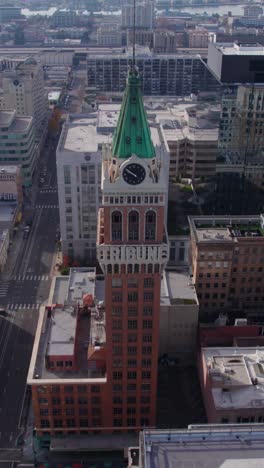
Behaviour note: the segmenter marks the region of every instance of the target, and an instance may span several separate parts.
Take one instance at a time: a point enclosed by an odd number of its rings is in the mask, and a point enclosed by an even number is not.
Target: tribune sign
[[[103,263],[166,263],[168,259],[169,253],[169,249],[168,244],[163,244],[159,245],[129,246],[100,245],[98,248],[99,257],[99,261]]]

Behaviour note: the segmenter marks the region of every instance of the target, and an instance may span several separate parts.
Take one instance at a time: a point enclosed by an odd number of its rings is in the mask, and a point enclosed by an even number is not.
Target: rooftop
[[[109,136],[98,132],[95,125],[95,121],[93,122],[89,119],[83,119],[76,121],[71,125],[65,126],[64,141],[61,140],[63,146],[63,150],[67,151],[80,152],[97,152],[99,149],[99,145],[102,145],[104,143],[109,143]]]
[[[249,55],[263,56],[264,54],[264,48],[262,45],[256,44],[246,44],[224,43],[215,43],[214,46],[223,53],[223,55]]]
[[[263,408],[264,402],[264,347],[230,347],[218,348],[202,348],[202,353],[207,369],[207,371],[211,378],[211,391],[216,409]]]
[[[228,216],[224,217],[218,216],[211,216],[205,217],[201,216],[195,217],[190,216],[188,219],[191,230],[194,234],[197,242],[233,242],[241,239],[256,238],[264,238],[264,215],[259,216]]]
[[[49,300],[49,307],[41,307],[40,314],[32,356],[28,378],[31,382],[37,380],[53,381],[63,379],[69,380],[74,379],[104,379],[104,371],[90,369],[88,361],[88,346],[103,346],[105,342],[104,307],[100,304],[104,304],[104,281],[102,277],[97,277],[95,268],[72,268],[69,276],[54,277]],[[72,367],[60,370],[53,369],[47,365],[47,359],[55,360],[66,356],[77,364]]]
[[[181,468],[199,466],[199,468],[259,468],[263,466],[264,462],[263,448],[264,436],[264,424],[252,425],[218,425],[190,426],[184,430],[147,430],[140,434],[140,448],[141,452],[142,468]]]
[[[197,298],[195,289],[190,279],[189,271],[181,268],[180,270],[176,271],[165,271],[163,275],[161,286],[161,305],[176,305],[183,304],[187,305],[194,304],[198,304],[198,300]]]
[[[33,118],[29,116],[17,116],[15,110],[1,110],[0,113],[0,131],[17,132],[22,132],[27,131],[33,120]]]

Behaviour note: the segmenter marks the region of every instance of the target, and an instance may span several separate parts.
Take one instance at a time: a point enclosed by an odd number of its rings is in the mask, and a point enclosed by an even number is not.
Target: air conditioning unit
[[[246,326],[247,324],[247,318],[238,318],[234,320],[236,321],[235,322],[234,325],[237,326]]]

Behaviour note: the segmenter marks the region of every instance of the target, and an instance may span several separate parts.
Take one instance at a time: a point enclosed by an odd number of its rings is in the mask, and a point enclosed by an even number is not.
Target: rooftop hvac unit
[[[236,319],[235,320],[235,324],[233,325],[238,326],[246,326],[247,324],[247,318],[238,318]]]

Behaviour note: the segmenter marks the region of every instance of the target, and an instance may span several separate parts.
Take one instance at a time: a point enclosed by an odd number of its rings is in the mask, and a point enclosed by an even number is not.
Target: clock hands
[[[133,172],[128,169],[126,169],[126,173],[127,172],[133,176],[133,177],[137,178],[137,175],[133,173]]]

